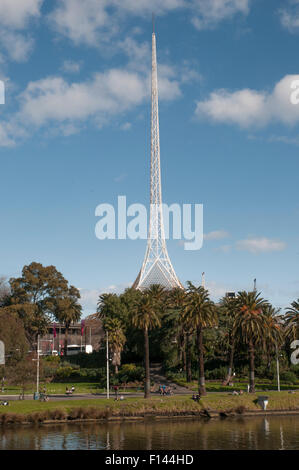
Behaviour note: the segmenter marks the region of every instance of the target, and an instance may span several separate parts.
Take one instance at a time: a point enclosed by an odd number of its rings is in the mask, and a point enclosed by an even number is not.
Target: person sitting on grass
[[[201,395],[199,394],[193,394],[192,397],[193,400],[197,402],[199,402],[201,397]]]

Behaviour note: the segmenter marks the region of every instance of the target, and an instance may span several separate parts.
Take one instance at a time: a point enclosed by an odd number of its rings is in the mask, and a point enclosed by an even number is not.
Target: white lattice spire
[[[182,286],[175,273],[168,255],[165,239],[162,205],[160,158],[159,120],[158,103],[158,87],[157,70],[156,47],[156,37],[154,31],[152,34],[152,72],[151,95],[151,170],[150,193],[150,213],[147,248],[143,264],[138,276],[133,287],[143,290],[153,284],[159,284],[169,289]]]

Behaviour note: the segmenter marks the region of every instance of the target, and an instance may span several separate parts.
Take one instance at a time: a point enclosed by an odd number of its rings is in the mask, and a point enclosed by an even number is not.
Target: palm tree
[[[264,318],[265,324],[264,349],[268,354],[277,352],[278,348],[282,345],[284,337],[283,330],[282,317],[279,313],[280,309],[275,309],[272,305],[268,304],[263,309]]]
[[[131,322],[134,327],[138,329],[143,330],[144,336],[144,353],[145,375],[145,398],[150,398],[150,372],[149,349],[149,330],[161,326],[160,316],[152,297],[148,291],[144,291],[138,302],[136,302],[135,306],[132,312]]]
[[[190,282],[188,282],[186,301],[183,314],[183,320],[186,326],[192,328],[196,328],[197,345],[198,359],[199,381],[198,387],[199,387],[199,395],[206,395],[204,368],[204,358],[203,335],[203,328],[210,327],[217,325],[217,318],[214,303],[209,298],[208,291],[203,288],[202,286],[196,287]]]
[[[230,382],[232,375],[236,342],[233,333],[233,325],[234,321],[237,311],[237,297],[232,298],[225,295],[220,301],[220,309],[219,314],[223,313],[223,316],[220,316],[221,321],[223,318],[224,328],[224,336],[225,344],[229,351],[229,360],[227,376],[223,382],[223,385],[226,385]]]
[[[190,342],[189,338],[191,333],[182,320],[182,316],[185,304],[186,298],[186,294],[185,290],[179,287],[177,287],[172,289],[169,293],[169,298],[168,303],[171,311],[175,313],[173,317],[173,323],[174,323],[179,347],[180,361],[183,365],[183,368],[186,372],[186,379],[188,383],[192,380],[191,373],[191,365]]]
[[[117,318],[119,319],[123,317],[124,306],[122,305],[120,297],[116,294],[109,293],[105,293],[99,296],[97,306],[97,313],[100,319],[104,320],[107,318]]]
[[[241,291],[243,292],[238,292],[237,305],[238,310],[234,321],[233,332],[234,337],[244,344],[248,345],[249,351],[249,368],[250,378],[249,393],[255,393],[255,379],[254,375],[255,365],[255,350],[257,346],[262,344],[266,330],[266,325],[263,310],[269,304],[255,291],[251,292]]]
[[[287,310],[285,317],[286,333],[287,337],[291,340],[294,340],[298,338],[299,332],[299,299],[296,300],[298,301],[293,301],[291,305]]]
[[[80,295],[79,291],[74,286],[70,286],[67,296],[60,297],[55,300],[54,311],[54,316],[57,321],[64,324],[65,328],[64,347],[64,355],[67,356],[68,334],[70,326],[73,322],[77,322],[80,320],[82,312],[82,306],[78,302]]]
[[[276,309],[270,304],[263,309],[265,325],[265,335],[263,341],[263,348],[266,355],[267,361],[267,366],[270,367],[271,363],[271,357],[276,356],[278,362],[278,357],[279,351],[283,343],[284,339],[284,329],[282,321],[282,317],[279,313],[280,309]]]
[[[118,368],[121,363],[121,354],[125,345],[126,339],[124,332],[123,326],[120,320],[116,318],[108,318],[104,321],[103,326],[105,331],[108,331],[109,337],[109,347],[112,357],[112,364],[115,368],[115,374],[119,373],[118,372]]]

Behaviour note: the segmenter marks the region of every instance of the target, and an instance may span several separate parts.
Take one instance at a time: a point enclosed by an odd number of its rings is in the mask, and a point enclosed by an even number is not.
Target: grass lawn
[[[104,391],[104,389],[100,389],[98,384],[96,383],[76,382],[72,383],[54,383],[46,384],[42,382],[40,384],[40,391],[43,391],[44,386],[46,386],[46,390],[48,395],[53,394],[64,394],[67,386],[70,389],[73,385],[75,388],[75,393],[100,393]],[[4,393],[0,393],[0,399],[2,395],[9,395],[7,394],[15,395],[19,395],[21,391],[20,387],[9,386],[5,386]],[[27,387],[25,393],[30,394],[36,391],[36,384],[31,384],[33,385]]]
[[[234,390],[242,390],[247,393],[247,383],[249,382],[245,381],[235,381],[233,386],[223,386],[220,381],[206,381],[206,388],[207,392],[231,392]],[[256,380],[255,387],[257,392],[262,391],[268,391],[270,390],[277,391],[277,383],[268,381],[263,382],[262,380]],[[179,379],[177,380],[173,379],[173,381],[179,385],[186,387],[195,392],[198,391],[198,382],[197,380],[187,383],[185,379]],[[295,384],[285,383],[281,382],[280,385],[281,391],[295,390],[299,390],[299,382]]]
[[[70,389],[73,385],[75,388],[75,394],[84,394],[88,393],[92,394],[105,393],[107,389],[100,388],[98,383],[92,382],[82,382],[52,383],[48,383],[40,382],[40,391],[43,392],[44,385],[46,387],[46,391],[48,395],[55,394],[65,394],[66,388],[67,387]],[[21,392],[21,388],[14,386],[5,386],[4,392],[2,394],[0,390],[0,400],[2,395],[19,395]],[[26,388],[25,394],[33,394],[36,390],[36,385],[35,383]],[[137,388],[133,389],[128,388],[120,387],[119,392],[131,392],[129,391],[136,392]]]
[[[104,398],[100,399],[68,400],[41,402],[32,400],[18,401],[11,401],[9,407],[0,407],[0,416],[4,413],[13,413],[25,415],[36,412],[41,412],[50,410],[62,410],[68,415],[78,408],[85,410],[96,410],[102,413],[103,418],[108,411],[110,416],[141,416],[145,413],[149,412],[159,415],[173,415],[177,413],[185,413],[198,411],[204,408],[220,411],[232,410],[242,406],[249,410],[260,410],[260,406],[255,403],[258,394],[253,395],[247,393],[241,396],[234,396],[224,393],[214,393],[202,398],[199,403],[194,402],[190,397],[182,396],[159,397],[155,396],[147,400],[143,398],[126,398],[122,401],[116,401],[112,398],[108,400]],[[292,394],[285,392],[268,392],[269,402],[267,410],[292,410],[299,409],[299,392]]]

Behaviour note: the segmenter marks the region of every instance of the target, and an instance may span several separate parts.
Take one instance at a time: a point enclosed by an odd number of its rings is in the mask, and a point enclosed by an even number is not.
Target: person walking
[[[118,400],[118,386],[116,385],[114,386],[115,396],[115,400]]]

